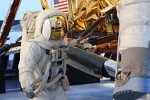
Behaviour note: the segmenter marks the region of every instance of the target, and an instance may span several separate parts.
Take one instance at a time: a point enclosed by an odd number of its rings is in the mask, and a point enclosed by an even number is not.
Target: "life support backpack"
[[[21,26],[23,31],[22,34],[22,44],[23,44],[30,39],[32,39],[35,31],[35,27],[36,19],[38,15],[40,12],[41,11],[28,11],[30,12],[25,12],[22,17],[21,20]]]

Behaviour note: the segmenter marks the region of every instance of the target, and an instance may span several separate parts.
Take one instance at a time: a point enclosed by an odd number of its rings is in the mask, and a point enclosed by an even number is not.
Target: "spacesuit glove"
[[[69,41],[69,46],[76,46],[78,41],[76,40],[78,39],[73,39]]]
[[[78,47],[82,49],[92,49],[94,47],[89,43],[78,43]]]
[[[36,96],[35,95],[32,87],[31,87],[27,89],[24,89],[25,95],[26,93],[27,98],[32,99]]]

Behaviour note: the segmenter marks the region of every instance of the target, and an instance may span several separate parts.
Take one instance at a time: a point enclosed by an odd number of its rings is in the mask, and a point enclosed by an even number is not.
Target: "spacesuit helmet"
[[[44,35],[45,34],[49,34],[49,40],[57,40],[62,39],[65,35],[65,34],[67,31],[67,25],[66,20],[63,16],[57,15],[53,16],[52,16],[45,20],[42,27],[42,34]]]

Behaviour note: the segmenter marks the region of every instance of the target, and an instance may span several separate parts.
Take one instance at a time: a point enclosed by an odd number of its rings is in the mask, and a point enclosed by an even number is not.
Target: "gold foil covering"
[[[77,32],[86,30],[89,26],[93,24],[102,14],[101,15],[101,10],[102,10],[109,6],[109,5],[113,5],[118,3],[118,0],[68,0],[69,6],[69,11],[68,15],[69,27],[70,29],[68,30],[75,32],[73,31]],[[99,27],[95,29],[98,31],[105,31],[103,30],[110,31],[107,33],[113,32],[111,31],[112,29],[111,25],[105,24],[105,21],[104,21],[98,26]]]

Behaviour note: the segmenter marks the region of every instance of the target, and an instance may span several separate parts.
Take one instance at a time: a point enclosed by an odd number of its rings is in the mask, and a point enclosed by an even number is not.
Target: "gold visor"
[[[51,26],[51,30],[50,39],[54,40],[58,40],[64,37],[66,32],[67,32],[67,26],[65,18],[62,16],[52,16],[54,17],[50,17],[49,19]]]

